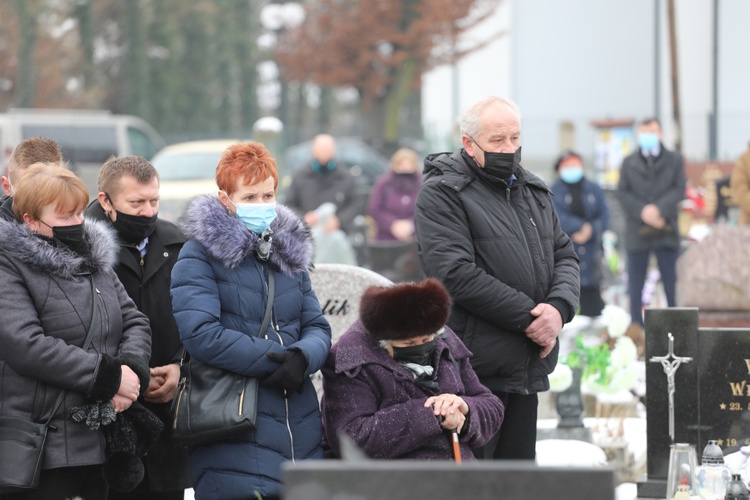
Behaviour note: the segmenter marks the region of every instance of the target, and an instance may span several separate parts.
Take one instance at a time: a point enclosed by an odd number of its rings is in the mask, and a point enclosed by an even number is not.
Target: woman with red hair
[[[204,363],[261,380],[258,394],[256,429],[227,440],[190,448],[191,473],[197,499],[271,498],[279,498],[281,486],[281,462],[323,457],[321,446],[322,430],[317,395],[309,376],[321,368],[330,349],[331,329],[312,290],[308,271],[312,262],[312,243],[309,230],[293,211],[276,203],[277,174],[274,159],[262,144],[250,142],[232,145],[223,154],[216,170],[218,196],[202,196],[191,201],[181,221],[183,230],[188,239],[173,270],[171,287],[174,313],[182,341],[190,356]],[[273,300],[272,319],[266,331],[260,332],[267,300]],[[268,297],[268,278],[272,273],[275,281],[275,296]]]

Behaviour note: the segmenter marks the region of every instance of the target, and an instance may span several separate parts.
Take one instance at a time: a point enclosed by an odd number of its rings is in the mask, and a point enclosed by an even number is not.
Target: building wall
[[[575,147],[591,162],[593,154],[594,131],[591,121],[614,119],[640,119],[657,114],[664,125],[666,144],[671,147],[674,141],[666,0],[567,0],[560,2],[545,0],[505,0],[493,18],[477,30],[478,34],[507,29],[508,34],[456,65],[458,88],[452,85],[455,76],[447,66],[425,75],[423,91],[423,119],[429,147],[436,143],[428,138],[449,136],[456,114],[471,101],[488,94],[509,96],[520,105],[523,115],[523,150],[526,166],[548,179],[552,162],[561,148],[560,126],[565,122],[573,123]],[[679,75],[683,136],[683,152],[689,160],[700,161],[709,156],[709,122],[712,105],[713,71],[713,0],[691,0],[687,2],[676,1]],[[750,51],[750,3],[745,0],[719,0],[719,61],[718,160],[735,159],[747,146],[750,135],[750,73],[747,62]],[[659,43],[655,42],[655,20],[657,3],[659,7],[660,28]],[[655,67],[657,58],[661,61],[658,72]]]

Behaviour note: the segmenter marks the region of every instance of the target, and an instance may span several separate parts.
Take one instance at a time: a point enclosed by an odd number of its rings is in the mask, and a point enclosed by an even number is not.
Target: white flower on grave
[[[613,348],[610,354],[610,365],[615,368],[624,367],[636,362],[638,357],[637,348],[632,339],[629,337],[622,336],[617,339]]]
[[[572,369],[568,365],[558,362],[553,372],[549,375],[550,389],[553,392],[561,392],[567,390],[572,385],[573,377]]]
[[[630,314],[620,307],[612,305],[606,305],[602,312],[603,323],[607,325],[608,335],[612,338],[618,338],[624,335],[631,321]]]
[[[582,381],[582,393],[595,395],[598,394],[613,394],[625,390],[631,390],[637,385],[638,379],[637,363],[633,362],[623,366],[617,366],[611,365],[607,367],[605,377],[602,379],[593,374]]]

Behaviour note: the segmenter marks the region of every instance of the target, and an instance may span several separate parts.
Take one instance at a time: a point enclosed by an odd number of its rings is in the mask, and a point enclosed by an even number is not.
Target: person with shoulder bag
[[[115,258],[114,236],[103,223],[84,221],[82,213],[89,199],[84,183],[59,164],[37,164],[28,168],[15,185],[13,204],[15,221],[0,221],[0,279],[4,287],[0,299],[0,343],[3,347],[0,359],[0,490],[7,500],[29,500],[72,497],[107,499],[110,482],[124,487],[141,471],[122,468],[130,462],[116,461],[115,451],[143,452],[147,445],[124,435],[123,428],[150,417],[134,404],[149,385],[150,332],[147,318],[138,311],[111,268]],[[34,476],[35,463],[21,461],[23,450],[14,447],[8,423],[26,421],[31,425],[48,423],[46,441],[36,443],[42,450],[39,472]],[[20,485],[18,478],[31,472],[31,481]]]
[[[312,263],[312,245],[309,229],[293,211],[276,203],[277,173],[274,159],[262,144],[250,142],[232,145],[223,153],[215,172],[219,194],[200,196],[190,202],[181,221],[187,240],[173,269],[171,291],[174,314],[182,342],[191,359],[187,366],[195,370],[194,361],[234,374],[258,380],[255,424],[251,426],[238,425],[236,432],[191,447],[189,453],[190,470],[197,499],[279,499],[281,492],[281,463],[322,457],[322,426],[317,395],[309,376],[321,368],[330,349],[331,330],[312,287],[308,271]],[[273,309],[267,326],[260,331],[269,305]],[[178,410],[184,393],[180,387],[175,397]],[[203,404],[207,414],[215,410],[214,405]]]

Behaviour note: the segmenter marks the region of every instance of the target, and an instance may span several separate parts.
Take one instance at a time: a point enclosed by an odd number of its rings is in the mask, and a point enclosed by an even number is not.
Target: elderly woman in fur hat
[[[189,459],[196,498],[204,499],[279,498],[281,487],[281,466],[283,462],[322,457],[322,428],[317,395],[309,376],[321,368],[330,349],[331,331],[312,288],[308,270],[312,264],[312,242],[309,229],[291,209],[276,204],[277,173],[274,159],[262,144],[250,142],[232,145],[223,153],[216,170],[219,195],[197,197],[189,204],[181,223],[188,238],[173,269],[171,288],[175,318],[183,344],[192,357],[207,364],[262,380],[257,399],[256,429],[223,441],[190,448]],[[265,332],[259,332],[268,299],[273,301],[272,321]],[[276,293],[268,298],[268,278],[273,273]]]
[[[334,455],[340,456],[340,433],[346,434],[371,458],[450,460],[454,458],[450,431],[458,432],[462,460],[475,460],[470,448],[482,447],[500,428],[504,411],[503,403],[480,383],[469,362],[471,354],[451,329],[446,326],[451,304],[449,294],[438,280],[428,279],[421,282],[368,288],[361,298],[360,317],[333,347],[322,371],[324,378],[324,395],[322,403],[325,435]]]

